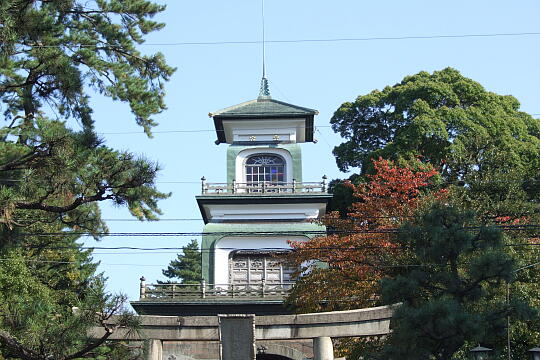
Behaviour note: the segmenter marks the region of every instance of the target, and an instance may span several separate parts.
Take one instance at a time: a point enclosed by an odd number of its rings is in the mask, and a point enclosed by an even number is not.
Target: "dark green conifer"
[[[202,279],[202,272],[201,263],[202,259],[198,244],[196,240],[192,239],[189,244],[188,244],[182,248],[182,253],[177,255],[177,259],[171,261],[166,269],[162,270],[163,275],[170,279],[178,279],[181,284],[199,284]]]
[[[447,206],[437,206],[417,220],[401,229],[398,244],[410,250],[409,264],[402,264],[394,277],[382,280],[382,299],[387,304],[398,304],[392,322],[392,332],[381,353],[374,357],[388,360],[453,359],[456,353],[465,351],[464,345],[480,344],[501,351],[501,344],[505,343],[507,315],[511,314],[518,318],[531,317],[534,312],[525,304],[515,299],[508,304],[505,298],[506,286],[515,280],[515,261],[503,249],[503,237],[500,229],[475,225],[473,213],[459,211]]]

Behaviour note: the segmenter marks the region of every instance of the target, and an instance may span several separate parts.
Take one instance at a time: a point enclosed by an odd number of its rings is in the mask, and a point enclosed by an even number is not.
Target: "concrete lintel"
[[[295,315],[261,316],[255,317],[255,335],[257,340],[304,339],[319,337],[339,337],[362,336],[384,335],[389,333],[390,320],[393,312],[393,306],[380,307],[354,310]],[[129,334],[123,329],[119,329],[112,335],[110,339],[150,339],[204,341],[219,341],[219,321],[217,316],[192,316],[188,317],[168,316],[140,316],[141,326],[137,333]],[[97,328],[92,332],[92,336],[101,336],[104,330]]]
[[[260,316],[256,317],[256,325],[260,326],[271,325],[284,325],[288,324],[292,325],[311,324],[342,323],[347,323],[365,321],[377,320],[389,318],[392,316],[393,308],[388,306],[380,306],[382,307],[377,307],[344,311],[324,312],[292,315]]]

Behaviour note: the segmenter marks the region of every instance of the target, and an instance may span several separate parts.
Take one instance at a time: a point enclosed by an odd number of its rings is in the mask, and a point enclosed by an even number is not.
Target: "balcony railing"
[[[143,300],[153,299],[158,300],[173,300],[216,299],[239,299],[274,298],[282,299],[287,296],[294,283],[293,282],[277,283],[267,283],[263,280],[261,283],[243,284],[206,284],[204,281],[199,284],[183,284],[175,283],[153,284],[146,284],[144,277],[141,277],[140,292],[140,299]]]
[[[282,194],[305,193],[327,193],[327,179],[326,175],[322,177],[322,182],[298,182],[294,180],[291,182],[259,182],[241,183],[234,180],[230,183],[208,183],[205,177],[201,177],[201,191],[202,195],[237,194],[241,195],[252,194]]]

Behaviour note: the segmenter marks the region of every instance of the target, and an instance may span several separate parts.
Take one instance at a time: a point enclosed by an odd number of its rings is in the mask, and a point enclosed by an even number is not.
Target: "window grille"
[[[263,154],[259,154],[249,157],[245,163],[246,169],[246,182],[250,185],[257,185],[264,182],[276,184],[285,183],[285,161],[279,156]]]

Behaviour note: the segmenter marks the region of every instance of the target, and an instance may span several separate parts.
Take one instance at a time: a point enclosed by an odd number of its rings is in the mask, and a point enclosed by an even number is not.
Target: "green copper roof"
[[[210,117],[256,117],[295,116],[301,116],[314,115],[318,114],[318,111],[313,109],[297,106],[273,99],[268,96],[260,96],[259,98],[226,108],[209,114]]]

